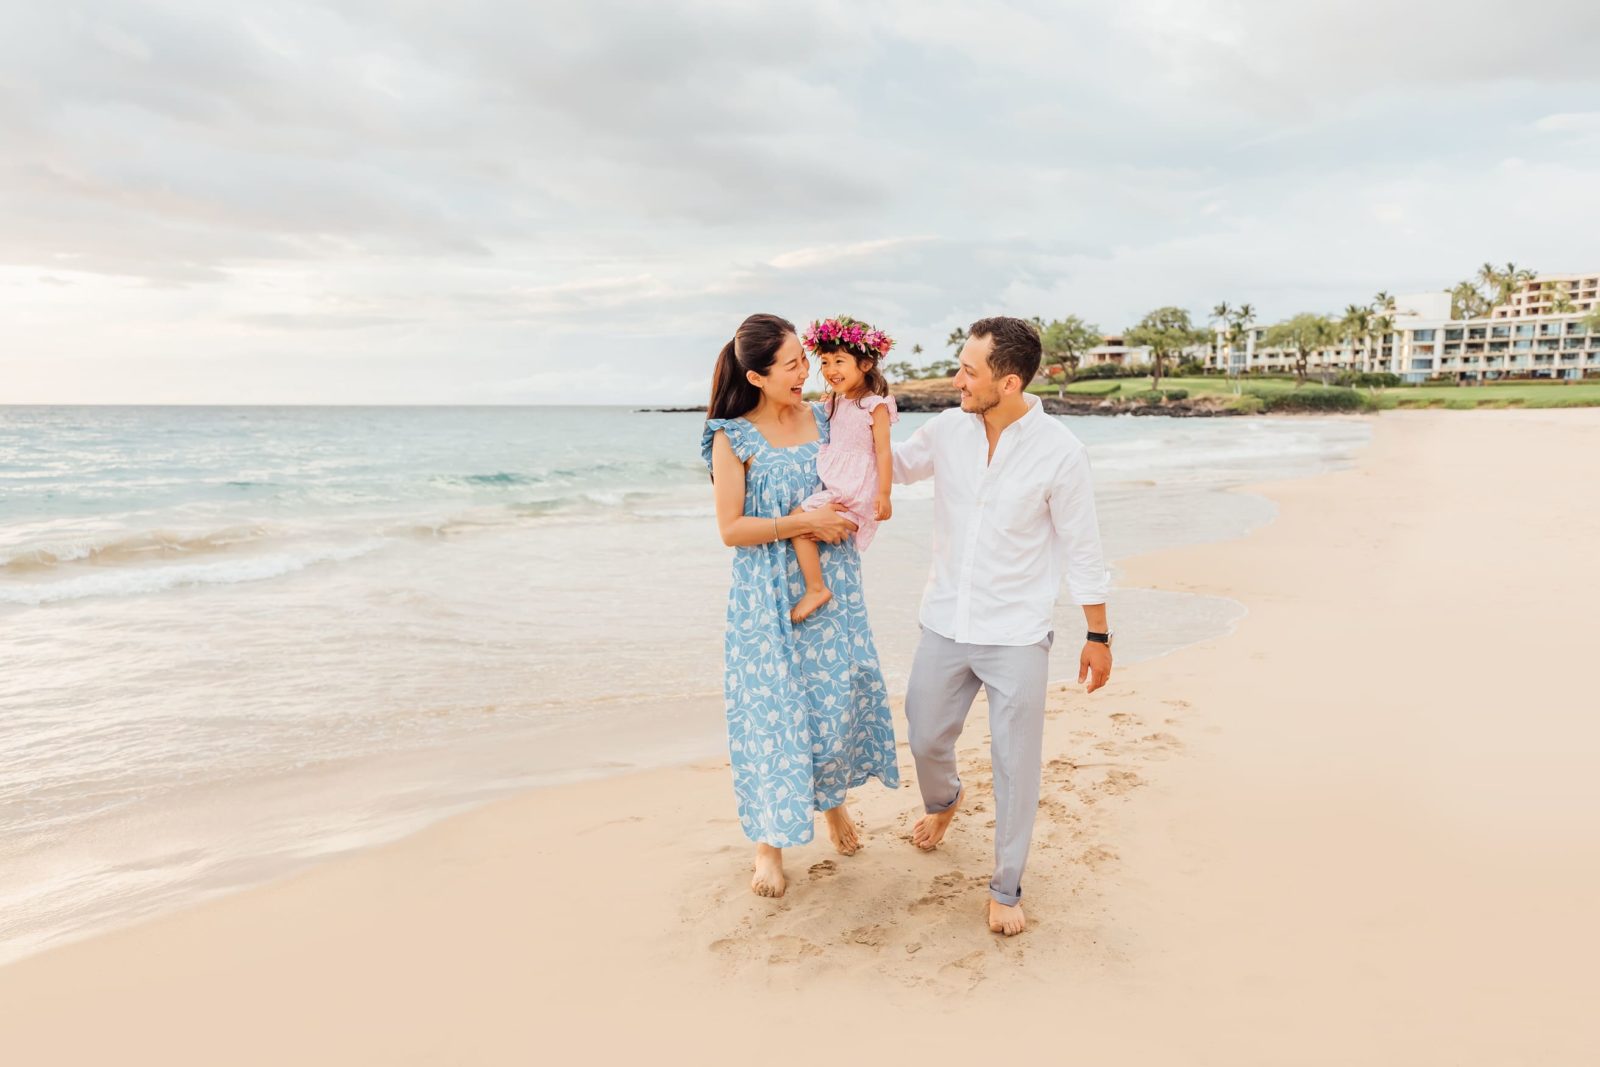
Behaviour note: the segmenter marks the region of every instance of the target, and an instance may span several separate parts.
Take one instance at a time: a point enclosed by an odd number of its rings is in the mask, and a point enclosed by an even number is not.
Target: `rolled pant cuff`
[[[1016,894],[1004,893],[997,889],[991,884],[990,890],[991,896],[995,901],[1007,906],[1015,906],[1020,903],[1021,895],[1020,886]]]
[[[956,792],[954,798],[950,801],[941,805],[929,805],[925,803],[925,812],[928,814],[937,814],[947,810],[954,806],[961,797],[963,787],[958,779],[958,787]]]

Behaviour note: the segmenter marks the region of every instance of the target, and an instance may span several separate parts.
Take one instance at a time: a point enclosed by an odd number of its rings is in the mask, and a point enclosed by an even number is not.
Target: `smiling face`
[[[1018,375],[1010,374],[997,378],[987,360],[994,347],[994,337],[986,336],[969,338],[963,346],[958,356],[959,368],[953,383],[959,391],[962,411],[982,415],[998,405],[1006,394],[1020,389]]]
[[[871,365],[871,361],[861,361],[849,352],[837,351],[819,355],[821,375],[835,394],[842,397],[855,397],[862,388],[866,377],[866,371]]]
[[[777,405],[802,405],[804,383],[809,374],[809,361],[797,336],[789,333],[774,358],[773,364],[765,375],[752,371],[747,372],[747,380],[761,391],[767,402]]]

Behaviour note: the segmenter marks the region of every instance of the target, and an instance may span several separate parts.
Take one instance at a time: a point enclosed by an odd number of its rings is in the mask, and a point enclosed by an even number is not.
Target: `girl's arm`
[[[872,410],[872,431],[877,471],[877,496],[875,502],[875,518],[879,521],[885,521],[893,516],[890,499],[894,468],[894,459],[890,439],[890,410],[888,405],[880,404]]]
[[[717,522],[723,544],[733,547],[763,544],[804,535],[835,543],[854,532],[855,527],[831,508],[772,518],[744,515],[745,467],[735,454],[723,431],[714,434],[712,450],[713,477]]]

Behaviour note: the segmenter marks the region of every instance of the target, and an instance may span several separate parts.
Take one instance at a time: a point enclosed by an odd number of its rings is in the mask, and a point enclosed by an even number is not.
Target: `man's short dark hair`
[[[1042,349],[1040,336],[1034,325],[1020,318],[1001,316],[982,318],[970,325],[968,332],[970,338],[992,337],[994,345],[988,357],[988,363],[997,381],[1010,373],[1018,375],[1024,389],[1034,380],[1041,363]]]

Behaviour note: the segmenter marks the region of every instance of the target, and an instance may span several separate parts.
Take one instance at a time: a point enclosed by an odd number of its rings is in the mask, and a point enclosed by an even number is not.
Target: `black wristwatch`
[[[1110,647],[1114,633],[1110,631],[1101,633],[1090,631],[1086,635],[1086,640],[1090,642],[1102,643]]]

